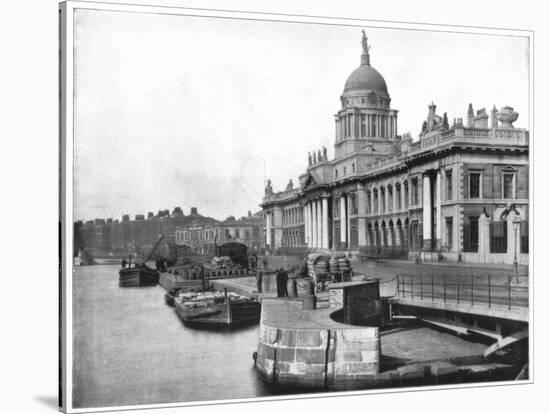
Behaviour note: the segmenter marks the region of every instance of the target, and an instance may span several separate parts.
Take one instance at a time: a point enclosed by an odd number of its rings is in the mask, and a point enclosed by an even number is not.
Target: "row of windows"
[[[366,207],[366,213],[380,213],[393,211],[395,204],[395,209],[408,208],[408,204],[410,199],[411,205],[419,205],[420,199],[420,189],[418,176],[411,179],[411,191],[409,199],[408,182],[392,184],[371,190],[366,191],[367,198]],[[502,198],[509,199],[516,198],[516,173],[511,171],[502,172],[502,183],[501,190]],[[469,172],[469,199],[475,199],[482,198],[482,173],[477,171]],[[445,170],[444,181],[444,200],[454,200],[453,187],[453,169]]]
[[[360,122],[360,137],[374,137],[378,136],[385,137],[392,137],[395,133],[395,118],[390,116],[380,115],[360,114],[357,120]],[[347,114],[340,119],[340,135],[345,138],[354,136],[353,130],[355,114]]]
[[[217,237],[219,238],[222,234],[220,229],[213,229],[207,230],[176,231],[175,236],[177,242],[181,243],[193,241],[213,241]],[[225,236],[225,240],[238,239],[243,235],[245,239],[250,239],[251,234],[250,229],[247,228],[243,230],[236,228],[232,233],[230,229],[224,229],[223,235]],[[256,238],[260,237],[260,229],[257,225],[252,228],[252,235]]]
[[[507,199],[511,199],[516,198],[516,173],[511,171],[501,173],[502,177],[501,190],[502,198]],[[483,176],[481,171],[469,171],[469,199],[478,199],[483,198],[482,184],[483,182]]]

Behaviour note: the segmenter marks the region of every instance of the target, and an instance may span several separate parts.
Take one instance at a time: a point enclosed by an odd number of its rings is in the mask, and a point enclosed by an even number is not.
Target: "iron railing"
[[[436,301],[476,306],[518,308],[529,308],[529,296],[528,275],[493,275],[489,274],[483,275],[456,276],[432,275],[417,275],[399,274],[397,278],[397,298],[408,299],[422,301]]]

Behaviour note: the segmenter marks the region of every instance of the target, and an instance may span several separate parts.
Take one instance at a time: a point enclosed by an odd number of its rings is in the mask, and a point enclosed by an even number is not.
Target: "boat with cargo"
[[[232,329],[259,323],[261,310],[261,304],[257,300],[231,292],[228,293],[226,288],[224,292],[218,291],[192,292],[179,293],[174,300],[175,308],[177,314],[186,326],[195,328],[212,329]]]
[[[163,236],[161,236],[154,246],[151,252],[143,262],[139,264],[137,262],[132,268],[131,257],[127,264],[128,268],[124,263],[124,266],[119,272],[119,287],[130,287],[155,286],[159,281],[159,270],[153,269],[146,265],[147,261],[151,258],[154,252],[159,245],[163,238]]]

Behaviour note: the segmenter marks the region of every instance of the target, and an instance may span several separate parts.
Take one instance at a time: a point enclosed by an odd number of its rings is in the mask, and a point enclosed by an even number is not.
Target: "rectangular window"
[[[361,115],[361,136],[364,137],[367,135],[366,132],[366,126],[367,128],[366,121],[366,115],[362,114]],[[364,102],[364,99],[363,100]]]
[[[453,242],[453,218],[451,217],[446,217],[446,244],[449,252],[450,251],[452,250]]]
[[[504,173],[503,176],[503,189],[502,187],[503,198],[515,198],[515,174],[513,173]]]
[[[452,200],[453,198],[453,191],[452,174],[452,170],[447,170],[445,174],[446,188],[446,200]]]
[[[477,199],[481,198],[481,173],[479,172],[471,172],[469,175],[469,195],[470,199]]]

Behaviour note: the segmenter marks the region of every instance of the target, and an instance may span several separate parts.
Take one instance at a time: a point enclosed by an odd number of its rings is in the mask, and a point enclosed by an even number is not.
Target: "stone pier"
[[[335,309],[304,310],[300,300],[287,300],[267,299],[262,302],[262,312],[258,348],[255,364],[257,371],[266,382],[273,385],[307,387],[327,389],[335,389],[350,381],[376,377],[380,368],[380,345],[379,328],[373,327],[352,326],[336,322],[329,316]]]

